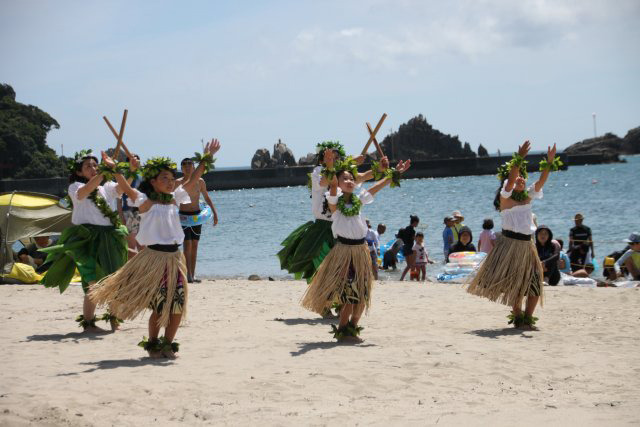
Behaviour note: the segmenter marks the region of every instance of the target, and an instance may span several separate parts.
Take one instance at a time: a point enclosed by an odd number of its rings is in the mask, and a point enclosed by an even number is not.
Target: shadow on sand
[[[473,330],[465,333],[470,334],[485,338],[497,339],[504,336],[520,336],[523,338],[532,338],[532,336],[523,334],[526,332],[532,332],[530,331],[517,329],[512,327],[506,327],[508,328],[494,329],[485,329]]]
[[[310,351],[315,350],[325,350],[337,347],[343,347],[347,346],[352,347],[375,347],[375,344],[360,343],[340,342],[310,342],[308,343],[298,343],[299,349],[295,351],[290,352],[291,356],[295,357],[300,356]]]
[[[316,325],[321,324],[328,325],[336,322],[339,320],[336,318],[332,319],[314,318],[293,318],[289,319],[279,318],[274,318],[273,321],[283,322],[287,325]]]
[[[47,334],[33,335],[26,337],[26,341],[22,342],[43,341],[55,341],[60,342],[66,340],[71,340],[75,341],[82,340],[100,340],[106,335],[112,334],[112,331],[105,331],[100,333],[72,332],[65,334]]]
[[[156,359],[148,357],[136,359],[127,359],[105,360],[94,362],[83,362],[82,365],[93,367],[83,371],[60,374],[56,376],[70,376],[94,372],[100,370],[105,370],[121,368],[134,368],[148,365],[163,366],[168,366],[172,364],[173,360],[167,359]]]

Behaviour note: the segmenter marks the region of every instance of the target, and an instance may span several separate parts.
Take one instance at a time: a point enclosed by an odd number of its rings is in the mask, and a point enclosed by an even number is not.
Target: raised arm
[[[334,155],[333,150],[326,149],[324,152],[323,163],[324,163],[326,168],[331,169],[335,168],[334,167]],[[321,175],[320,182],[320,186],[325,187],[329,186],[330,184],[326,177],[322,176]]]
[[[550,166],[542,171],[539,179],[535,184],[535,191],[540,192],[545,184],[548,178],[550,171]],[[547,156],[547,160],[549,165],[553,164],[553,161],[555,157],[556,151],[556,144],[554,144],[553,147],[548,147]]]
[[[114,174],[117,184],[118,182],[117,191],[120,193],[125,193],[132,203],[136,201],[138,193],[133,189],[128,181],[124,177],[121,173],[116,171]],[[113,159],[107,156],[103,150],[102,154],[102,158],[105,164],[110,168],[115,169],[116,165]],[[130,164],[131,170],[134,171],[137,169],[138,164],[137,159],[133,158]]]
[[[334,176],[331,181],[330,184],[330,190],[329,195],[333,197],[338,195],[337,194],[338,181],[336,176]],[[337,203],[333,205],[330,201],[328,204],[331,213],[334,213],[337,209]]]
[[[206,161],[201,161],[197,168],[191,175],[188,181],[185,181],[182,185],[187,192],[191,193],[195,190],[198,183],[205,170]],[[220,142],[214,138],[210,142],[206,144],[204,151],[203,157],[209,155],[212,157],[220,148]]]
[[[512,191],[515,185],[516,178],[518,177],[519,171],[519,167],[511,167],[508,178],[506,188],[505,186],[505,191],[509,192]],[[526,158],[531,146],[530,141],[526,140],[523,145],[519,146],[518,153],[522,158]]]
[[[371,169],[363,173],[359,173],[357,178],[356,181],[357,184],[367,181],[374,178],[374,173],[373,169]],[[385,170],[389,168],[389,163],[388,159],[385,155],[384,157],[382,157],[380,161],[380,165],[383,170]],[[364,156],[357,156],[359,157],[355,159],[358,164],[362,164],[358,162],[358,158],[362,157]]]
[[[78,190],[77,195],[78,200],[82,200],[89,196],[103,181],[104,177],[101,173],[99,173],[92,178],[83,186]]]
[[[368,192],[374,195],[386,186],[391,183],[391,178],[388,177],[378,181],[369,188]],[[410,160],[405,161],[407,162],[399,161],[396,167],[396,171],[402,174],[409,169],[411,162]]]

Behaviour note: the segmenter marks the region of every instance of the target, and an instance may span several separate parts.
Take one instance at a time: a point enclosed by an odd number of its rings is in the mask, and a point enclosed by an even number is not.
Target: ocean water
[[[245,278],[252,274],[277,278],[292,277],[280,269],[276,254],[280,248],[280,242],[299,225],[311,219],[309,191],[306,187],[296,187],[219,191],[209,192],[221,218],[218,226],[204,225],[199,250],[196,275],[205,278]],[[544,188],[544,199],[533,201],[539,224],[545,224],[551,228],[555,238],[562,238],[568,245],[568,233],[573,224],[573,216],[580,211],[585,217],[584,224],[592,228],[597,262],[601,264],[604,256],[625,246],[623,240],[633,231],[640,231],[639,187],[640,183],[640,156],[628,156],[625,163],[569,167],[567,171],[552,172]],[[458,209],[465,215],[464,223],[473,230],[475,244],[481,231],[483,218],[493,218],[496,232],[500,230],[500,218],[492,203],[499,184],[495,176],[468,176],[462,177],[403,180],[401,188],[392,189],[388,187],[378,193],[374,202],[362,210],[372,224],[385,223],[388,231],[380,238],[384,242],[391,240],[398,229],[407,225],[411,214],[417,214],[421,220],[418,230],[425,234],[425,243],[431,258],[438,263],[428,267],[428,276],[432,278],[442,271],[443,251],[442,242],[443,218]],[[398,278],[399,273],[383,273],[382,279]],[[529,175],[529,184],[538,178],[538,173]]]

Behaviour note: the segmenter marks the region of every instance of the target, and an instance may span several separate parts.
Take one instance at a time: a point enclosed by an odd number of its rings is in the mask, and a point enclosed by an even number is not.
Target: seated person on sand
[[[51,264],[51,262],[46,264],[44,262],[47,256],[48,255],[40,250],[57,244],[58,237],[46,236],[37,236],[33,238],[34,243],[30,244],[26,248],[28,251],[29,255],[33,260],[36,265],[36,272],[41,273],[47,271]]]
[[[452,246],[450,250],[450,254],[457,252],[476,252],[476,248],[472,242],[472,233],[470,227],[464,226],[460,228],[458,236],[459,236],[459,240]]]
[[[594,270],[594,265],[591,263],[586,263],[584,267],[573,272],[570,274],[574,277],[583,278],[590,278],[590,277]]]
[[[33,259],[29,254],[28,250],[25,248],[21,248],[17,255],[17,262],[19,262],[30,266],[34,268],[34,270],[37,266]]]
[[[589,256],[589,245],[585,243],[581,243],[576,246],[571,247],[568,253],[570,261],[570,267],[572,273],[585,268],[586,264],[590,262],[591,260]]]
[[[640,280],[640,233],[632,233],[626,241],[629,245],[630,249],[625,252],[618,260],[616,264],[622,269],[626,269],[631,280]]]

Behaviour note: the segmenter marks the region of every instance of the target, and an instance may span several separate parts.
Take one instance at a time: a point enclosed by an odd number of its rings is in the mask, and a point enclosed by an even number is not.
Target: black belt
[[[352,246],[360,245],[365,243],[365,239],[364,238],[360,239],[350,239],[340,236],[337,237],[338,242],[339,242],[346,245],[354,245]]]
[[[165,252],[170,252],[170,253],[179,251],[178,250],[180,245],[176,244],[171,244],[167,245],[161,244],[153,244],[155,245],[151,245],[147,246],[148,248],[156,251]]]
[[[532,235],[528,234],[524,234],[515,232],[508,230],[504,230],[503,228],[502,232],[503,236],[514,239],[524,241],[531,241],[532,239]]]

